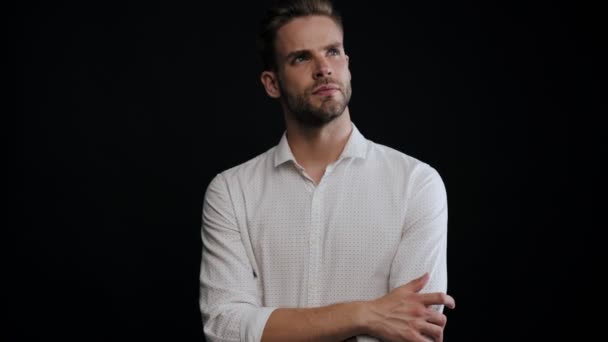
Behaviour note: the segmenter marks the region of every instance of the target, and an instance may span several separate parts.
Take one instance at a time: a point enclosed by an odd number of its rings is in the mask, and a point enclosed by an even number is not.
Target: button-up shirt
[[[274,309],[280,307],[316,307],[341,302],[375,299],[429,271],[430,279],[422,292],[445,292],[447,284],[446,252],[447,232],[447,202],[444,184],[436,170],[427,164],[391,148],[369,141],[352,124],[352,131],[339,158],[327,167],[321,180],[317,185],[295,160],[284,133],[278,145],[253,159],[218,174],[208,185],[203,206],[202,231],[203,250],[200,277],[200,304],[207,341],[259,341],[268,318]]]

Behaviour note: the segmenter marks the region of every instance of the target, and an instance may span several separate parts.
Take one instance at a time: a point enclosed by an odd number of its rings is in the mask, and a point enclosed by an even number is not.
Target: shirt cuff
[[[243,317],[240,328],[241,341],[248,342],[260,342],[263,332],[265,326],[268,319],[270,315],[276,308],[266,307],[260,308],[254,308],[248,311]]]

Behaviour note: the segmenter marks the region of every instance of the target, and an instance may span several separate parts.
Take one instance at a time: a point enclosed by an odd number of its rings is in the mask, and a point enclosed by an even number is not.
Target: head
[[[347,107],[352,92],[350,83],[351,77],[348,67],[349,58],[345,53],[343,43],[343,29],[340,17],[336,14],[328,0],[289,0],[277,2],[269,11],[267,16],[263,22],[258,42],[259,49],[264,65],[261,80],[268,95],[273,98],[279,99],[286,115],[307,126],[322,126],[343,114]]]

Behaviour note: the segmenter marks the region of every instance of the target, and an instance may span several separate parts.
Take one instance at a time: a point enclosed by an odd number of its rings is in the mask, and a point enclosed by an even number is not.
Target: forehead
[[[330,18],[325,16],[308,16],[293,19],[283,26],[277,31],[276,42],[276,48],[279,55],[285,55],[292,51],[303,50],[314,50],[319,49],[333,43],[342,43],[343,37],[342,29]]]

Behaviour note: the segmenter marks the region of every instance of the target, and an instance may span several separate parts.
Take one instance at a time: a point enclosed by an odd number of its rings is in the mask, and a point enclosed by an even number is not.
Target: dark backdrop
[[[254,41],[255,27],[264,7],[258,2],[213,4],[141,3],[127,1],[117,6],[91,2],[26,4],[17,6],[11,19],[9,56],[14,57],[16,116],[9,129],[9,177],[8,255],[3,302],[8,318],[5,341],[50,340],[108,341],[123,340],[201,341],[203,337],[198,302],[198,276],[200,256],[200,214],[205,187],[216,173],[250,159],[277,144],[284,128],[279,106],[266,97],[260,83]],[[571,94],[563,90],[575,78],[574,60],[581,49],[575,35],[575,9],[548,2],[527,3],[434,1],[417,4],[341,1],[336,3],[345,20],[345,42],[353,76],[352,119],[367,138],[398,149],[433,165],[444,177],[449,199],[449,291],[457,300],[457,310],[449,311],[446,341],[515,341],[550,340],[582,328],[572,323],[581,315],[577,301],[562,285],[567,279],[584,275],[585,268],[576,257],[584,248],[585,238],[570,229],[569,203]]]

